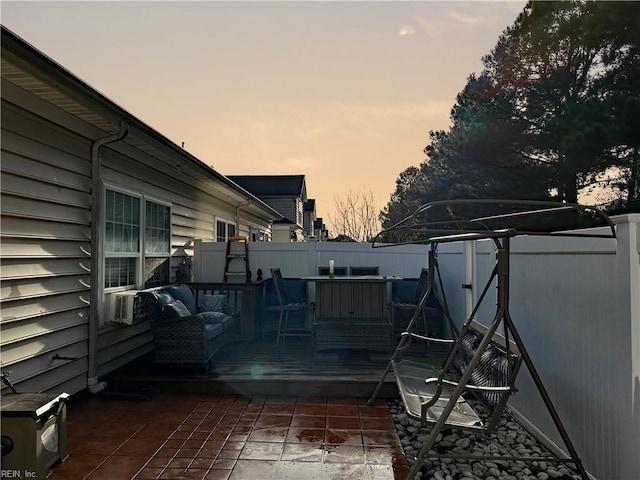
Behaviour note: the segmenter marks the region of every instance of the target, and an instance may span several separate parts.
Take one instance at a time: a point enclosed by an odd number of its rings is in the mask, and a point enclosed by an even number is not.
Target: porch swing
[[[393,369],[401,399],[408,416],[421,421],[422,426],[433,425],[406,478],[413,479],[427,459],[434,458],[499,461],[540,461],[572,464],[583,480],[589,477],[515,326],[509,311],[510,239],[520,235],[531,235],[607,238],[615,238],[615,226],[604,213],[592,207],[553,202],[506,200],[452,200],[425,204],[404,220],[378,234],[373,241],[373,248],[407,244],[431,245],[429,260],[430,286],[439,272],[436,261],[436,249],[438,244],[468,240],[492,239],[496,249],[496,262],[479,298],[459,332],[452,327],[452,339],[434,338],[419,334],[415,329],[420,309],[424,306],[431,291],[427,288],[368,403],[373,404],[389,372]],[[515,382],[522,363],[526,365],[569,455],[508,457],[493,455],[474,455],[461,452],[450,454],[436,453],[432,450],[440,431],[451,428],[490,434],[497,428],[508,400],[516,391]],[[405,358],[413,342],[449,344],[448,354],[440,368]],[[492,285],[496,286],[496,311],[491,323],[485,326],[474,318]],[[606,226],[606,231],[591,229]]]

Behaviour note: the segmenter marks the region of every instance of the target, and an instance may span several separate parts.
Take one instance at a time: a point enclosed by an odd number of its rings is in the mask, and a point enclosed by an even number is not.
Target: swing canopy
[[[409,216],[392,226],[379,232],[372,241],[373,248],[407,244],[430,244],[489,238],[511,237],[521,235],[563,236],[584,237],[615,238],[615,226],[609,217],[597,208],[578,204],[546,201],[489,199],[479,200],[463,199],[459,200],[445,200],[428,203],[418,208]],[[608,227],[605,232],[591,230],[598,227]]]

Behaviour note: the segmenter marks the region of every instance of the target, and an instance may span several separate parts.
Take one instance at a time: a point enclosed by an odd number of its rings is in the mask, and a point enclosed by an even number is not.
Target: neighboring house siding
[[[286,218],[302,227],[302,216],[301,203],[300,199],[291,197],[285,198],[278,198],[262,197],[263,201],[272,207]]]
[[[303,214],[303,228],[305,232],[305,234],[310,235],[314,234],[314,227],[313,229],[314,222],[316,218],[315,216],[315,212],[305,211]]]
[[[291,233],[288,225],[275,225],[273,229],[273,235],[272,242],[291,242]]]

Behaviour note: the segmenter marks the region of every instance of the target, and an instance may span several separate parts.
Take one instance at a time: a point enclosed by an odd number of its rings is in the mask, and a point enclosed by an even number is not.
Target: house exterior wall
[[[45,391],[53,389],[76,391],[84,387],[87,365],[88,301],[89,257],[85,252],[90,250],[90,142],[85,138],[28,113],[2,100],[2,196],[0,204],[1,214],[2,301],[1,338],[3,371],[10,370],[13,382],[19,383],[19,391]],[[53,361],[55,354],[79,359],[74,361]]]
[[[0,360],[3,372],[11,371],[11,379],[19,392],[77,392],[87,387],[89,365],[91,254],[93,247],[91,225],[91,149],[95,139],[106,137],[106,133],[3,79],[1,140],[2,156],[0,212],[1,218],[0,322]],[[238,209],[212,193],[212,187],[180,174],[179,169],[168,171],[154,156],[123,142],[106,145],[101,151],[103,188],[112,187],[167,203],[171,209],[171,261],[170,282],[175,279],[177,268],[184,258],[190,265],[195,238],[215,240],[215,217],[219,216],[240,221],[239,231],[248,234],[251,227],[270,232],[269,212],[263,216]],[[97,343],[97,374],[101,376],[152,350],[152,337],[147,324],[122,325],[109,322],[106,295],[99,306],[100,324]],[[176,155],[175,166],[185,161]]]

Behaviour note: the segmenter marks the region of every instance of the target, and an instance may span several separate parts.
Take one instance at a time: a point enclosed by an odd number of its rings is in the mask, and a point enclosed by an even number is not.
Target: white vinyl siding
[[[0,335],[1,361],[3,370],[10,370],[12,380],[20,391],[37,392],[50,390],[75,392],[86,386],[87,340],[89,310],[88,305],[90,278],[89,268],[91,247],[90,223],[91,168],[88,153],[92,144],[86,139],[16,107],[3,99],[2,106],[2,168],[1,172],[2,196],[0,203],[2,255],[0,274],[2,281]],[[74,361],[52,360],[55,355],[78,359]]]

